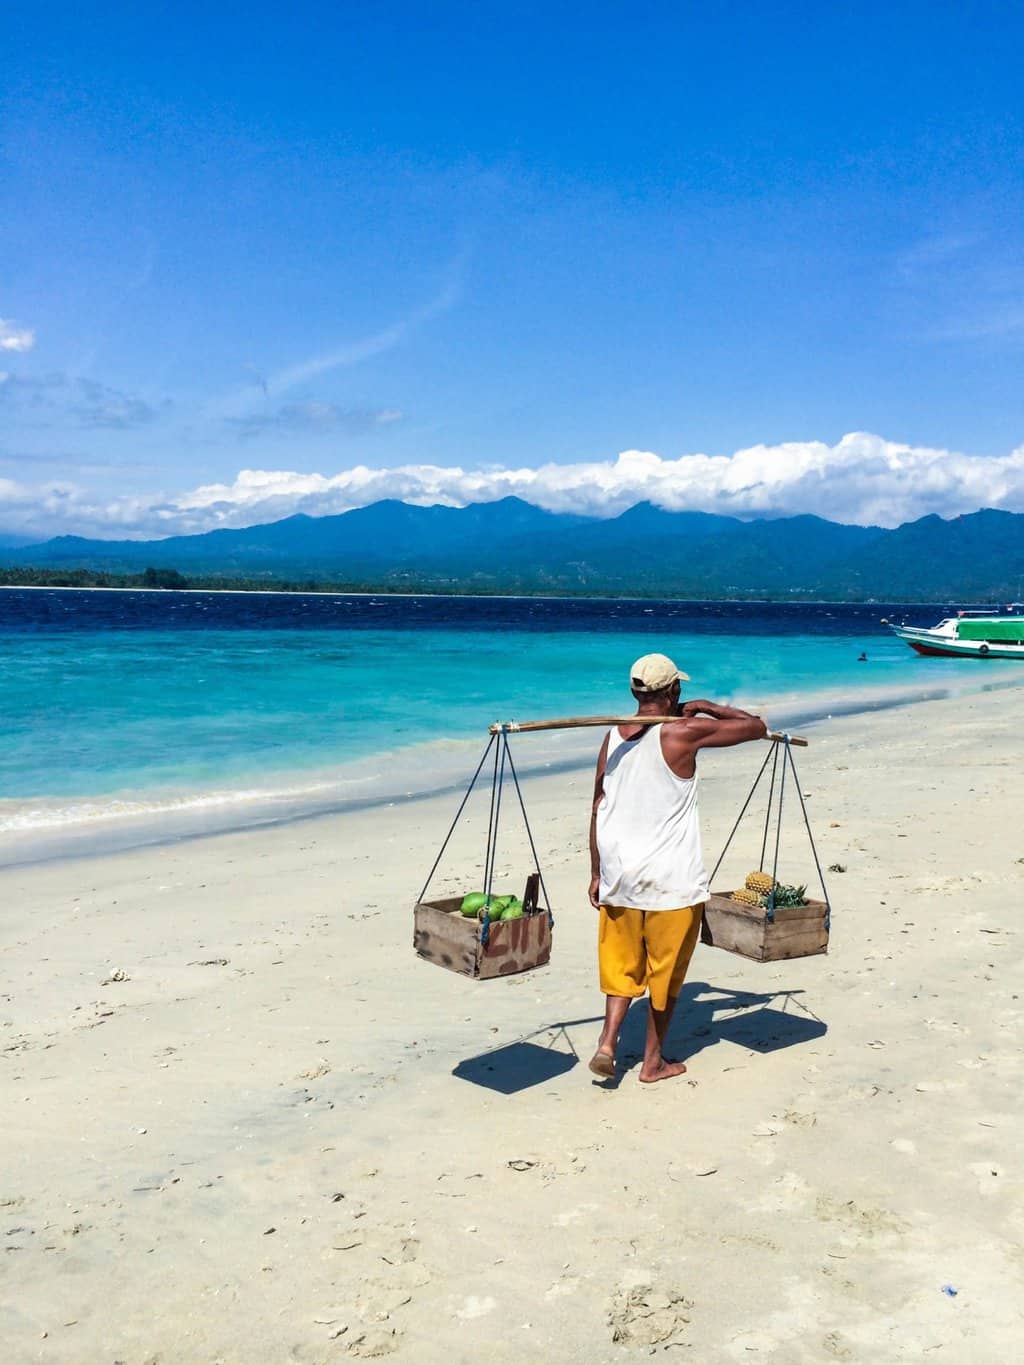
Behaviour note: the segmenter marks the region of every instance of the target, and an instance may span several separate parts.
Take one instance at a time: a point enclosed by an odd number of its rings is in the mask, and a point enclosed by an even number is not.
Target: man
[[[767,736],[764,721],[746,712],[699,699],[680,706],[680,681],[690,681],[665,654],[648,654],[634,662],[629,681],[639,717],[678,716],[679,720],[648,726],[626,724],[608,731],[598,758],[591,828],[591,902],[599,911],[599,960],[601,987],[606,995],[605,1024],[590,1069],[601,1077],[614,1077],[617,1039],[631,1001],[649,992],[649,1014],[640,1082],[650,1083],[682,1074],[686,1066],[663,1056],[662,1047],[696,942],[709,887],[703,861],[698,819],[696,756],[699,749],[730,746]]]

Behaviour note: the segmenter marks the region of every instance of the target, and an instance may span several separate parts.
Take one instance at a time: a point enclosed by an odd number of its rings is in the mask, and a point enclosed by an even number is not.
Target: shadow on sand
[[[665,1046],[666,1055],[688,1059],[721,1042],[730,1042],[755,1052],[766,1054],[823,1037],[828,1027],[799,998],[804,991],[777,990],[770,993],[724,990],[699,981],[684,984]],[[594,1028],[594,1046],[603,1015],[555,1022],[516,1041],[466,1059],[453,1068],[452,1075],[507,1096],[551,1080],[575,1067],[581,1061],[568,1030],[584,1026]],[[641,998],[630,1007],[620,1037],[615,1079],[594,1083],[613,1089],[641,1060],[647,1023],[647,1000]]]
[[[553,1079],[575,1067],[580,1060],[566,1031],[567,1025],[560,1022],[514,1042],[462,1061],[452,1070],[454,1076],[505,1095],[510,1095]],[[542,1036],[547,1039],[546,1044],[531,1041]],[[596,1020],[579,1020],[568,1023],[594,1023]]]

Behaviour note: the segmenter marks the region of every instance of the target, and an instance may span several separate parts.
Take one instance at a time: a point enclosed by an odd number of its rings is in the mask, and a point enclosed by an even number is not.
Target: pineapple
[[[746,878],[745,885],[746,889],[756,892],[761,895],[769,893],[775,884],[772,876],[762,871],[752,871]]]
[[[762,907],[765,903],[763,895],[759,894],[755,891],[745,887],[736,890],[732,892],[731,899],[736,902],[753,907]]]
[[[806,886],[792,886],[779,883],[775,886],[773,899],[775,908],[803,906],[808,903],[805,896]]]

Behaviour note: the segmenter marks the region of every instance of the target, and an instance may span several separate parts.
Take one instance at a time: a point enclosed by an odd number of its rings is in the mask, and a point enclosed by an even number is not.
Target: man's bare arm
[[[720,717],[698,716],[688,719],[686,726],[686,739],[694,750],[712,747],[729,747],[753,740],[764,739],[767,735],[767,727],[761,718],[734,708],[720,708],[729,713]]]

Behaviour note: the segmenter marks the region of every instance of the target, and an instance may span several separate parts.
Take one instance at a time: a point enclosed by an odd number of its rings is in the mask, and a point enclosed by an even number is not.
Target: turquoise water
[[[624,632],[613,639],[511,631],[470,637],[450,630],[412,636],[391,629],[344,640],[293,632],[211,632],[198,638],[155,632],[117,638],[95,633],[6,644],[2,682],[5,701],[0,727],[0,785],[12,797],[85,795],[181,784],[202,785],[318,769],[437,738],[482,735],[492,720],[633,709],[624,681],[629,663],[651,643],[639,634]],[[849,641],[695,639],[679,633],[663,642],[691,671],[693,694],[761,701],[864,684],[865,667],[855,673]],[[888,644],[876,660],[871,681],[881,687],[905,660]]]
[[[468,775],[491,720],[626,711],[633,707],[626,683],[630,661],[653,648],[669,653],[692,675],[686,694],[730,701],[762,711],[775,724],[1017,676],[1013,667],[919,658],[878,625],[885,608],[690,604],[532,602],[513,599],[322,599],[232,598],[179,594],[0,593],[0,836],[187,810],[203,823],[243,824],[256,812],[314,809],[438,789]],[[584,731],[562,741],[522,736],[515,742],[524,768],[588,754],[597,741]],[[940,613],[930,607],[917,615],[928,622]]]

